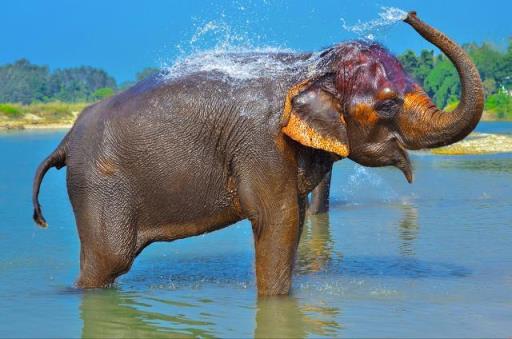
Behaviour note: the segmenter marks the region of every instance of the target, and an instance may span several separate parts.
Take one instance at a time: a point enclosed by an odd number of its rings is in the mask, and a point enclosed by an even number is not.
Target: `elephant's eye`
[[[395,115],[401,108],[403,104],[403,100],[400,98],[394,98],[392,99],[382,100],[378,102],[374,105],[374,109],[376,110],[380,117],[385,118],[393,118]]]

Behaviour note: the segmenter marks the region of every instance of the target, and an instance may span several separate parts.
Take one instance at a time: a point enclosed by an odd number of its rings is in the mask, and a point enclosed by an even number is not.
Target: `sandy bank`
[[[465,139],[452,145],[431,150],[431,153],[442,155],[464,155],[477,154],[500,153],[512,153],[512,135],[493,134],[483,133],[472,133]],[[0,131],[15,130],[31,130],[54,129],[67,129],[71,128],[73,124],[72,122],[51,123],[41,123],[37,124],[24,122],[14,123],[0,123]]]
[[[468,137],[461,141],[452,145],[431,150],[435,154],[448,155],[480,154],[493,153],[505,153],[512,152],[512,135],[491,134],[485,133],[471,133]]]
[[[60,123],[38,124],[14,124],[10,123],[6,124],[0,124],[0,130],[27,130],[50,129],[69,129],[72,127],[73,123],[69,122],[71,123]]]

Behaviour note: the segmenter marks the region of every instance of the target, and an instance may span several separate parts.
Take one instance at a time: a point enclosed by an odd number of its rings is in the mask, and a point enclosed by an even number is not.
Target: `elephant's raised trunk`
[[[461,96],[459,106],[452,112],[446,112],[437,108],[433,103],[430,97],[418,87],[413,91],[405,96],[404,108],[398,118],[398,123],[403,142],[408,149],[432,148],[454,143],[464,138],[475,128],[481,117],[484,103],[484,92],[478,70],[464,50],[442,33],[418,19],[415,12],[410,12],[404,21],[411,25],[415,30],[427,40],[439,48],[454,64],[459,74],[461,85]]]

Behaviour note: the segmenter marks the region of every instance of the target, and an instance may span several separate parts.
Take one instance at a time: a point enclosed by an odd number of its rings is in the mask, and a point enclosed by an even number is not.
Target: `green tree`
[[[160,70],[159,68],[152,67],[149,67],[145,68],[136,74],[136,80],[139,81],[144,80],[144,79],[157,73],[161,71]]]
[[[500,61],[496,67],[495,79],[499,86],[502,86],[509,90],[512,89],[512,36],[509,40],[508,48],[507,51]]]
[[[481,45],[474,44],[468,44],[464,46],[473,61],[477,67],[479,71],[480,75],[482,79],[494,79],[496,74],[497,69],[502,62],[503,54],[499,50],[489,43],[485,42]]]
[[[19,118],[23,116],[23,114],[18,108],[13,105],[9,104],[0,104],[0,114],[4,115],[9,118]]]
[[[418,59],[418,67],[414,73],[415,78],[421,85],[425,80],[429,74],[430,74],[434,67],[434,52],[431,50],[426,50],[422,50]]]
[[[488,97],[485,104],[485,109],[494,113],[497,118],[504,119],[504,118],[508,119],[512,119],[512,97],[503,92],[499,92]]]
[[[415,73],[418,67],[418,59],[416,56],[415,52],[409,49],[408,49],[401,55],[398,58],[405,71],[409,74],[413,76],[414,76]]]
[[[97,99],[94,94],[98,89],[105,88],[115,89],[116,85],[115,80],[104,71],[99,69],[88,66],[83,66],[76,68],[58,69],[51,75],[50,82],[50,89],[52,97],[55,99],[67,102],[87,101]]]
[[[109,87],[104,87],[96,90],[92,95],[94,99],[101,100],[109,97],[114,95],[115,93],[113,89]]]
[[[434,103],[439,107],[444,107],[448,104],[457,100],[460,92],[460,85],[457,72],[451,62],[445,57],[439,55],[432,70],[425,79],[424,88],[433,99]]]
[[[398,57],[405,71],[415,79],[419,84],[423,84],[426,78],[430,73],[434,66],[434,58],[433,51],[429,50],[421,50],[419,57],[411,50],[406,50],[402,55]]]
[[[482,83],[484,88],[485,96],[488,97],[494,93],[496,93],[497,88],[496,81],[493,79],[495,78],[487,78],[489,79],[485,79]]]
[[[46,100],[49,94],[48,84],[49,74],[47,66],[32,65],[27,59],[21,59],[12,64],[8,64],[0,67],[0,102],[19,102],[27,104],[36,101],[42,101]]]

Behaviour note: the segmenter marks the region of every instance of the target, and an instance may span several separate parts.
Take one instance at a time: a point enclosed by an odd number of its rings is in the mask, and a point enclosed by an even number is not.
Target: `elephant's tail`
[[[41,163],[37,169],[34,180],[33,184],[32,199],[34,209],[33,218],[38,225],[42,227],[47,227],[47,223],[42,214],[41,207],[39,203],[38,197],[41,183],[45,174],[50,168],[55,167],[59,169],[66,165],[66,157],[68,133],[56,149]]]

